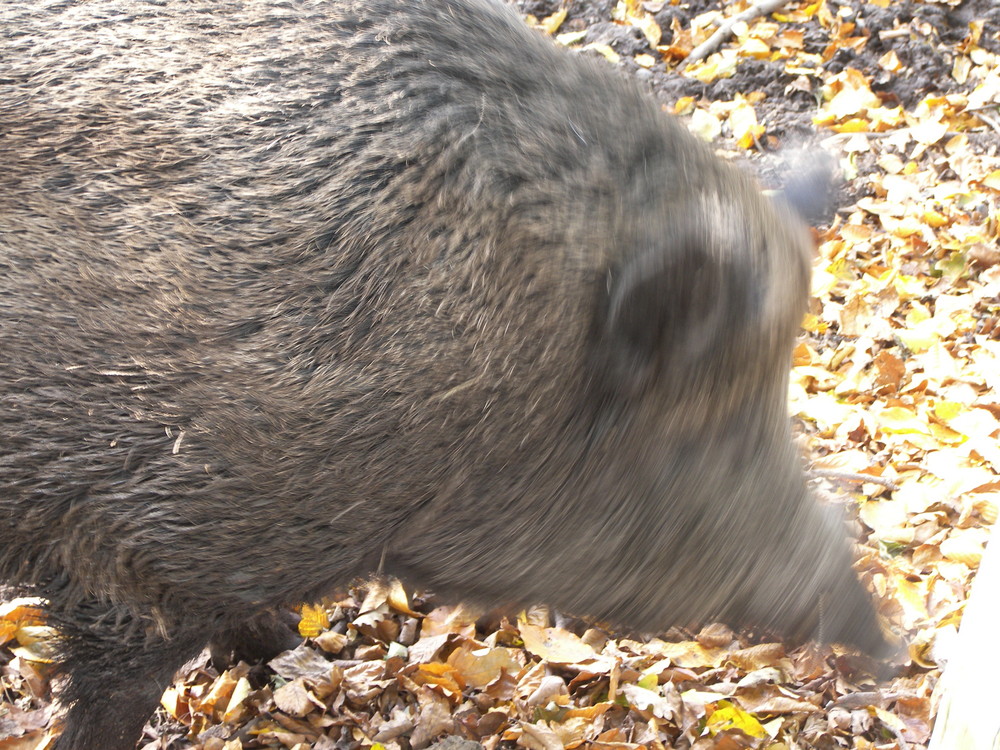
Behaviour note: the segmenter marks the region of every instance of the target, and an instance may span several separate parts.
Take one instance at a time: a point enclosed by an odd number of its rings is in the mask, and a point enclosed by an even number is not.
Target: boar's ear
[[[604,291],[603,318],[598,336],[598,369],[604,386],[624,395],[635,395],[654,381],[663,378],[698,378],[714,360],[720,363],[727,358],[728,348],[743,346],[747,342],[741,340],[753,318],[760,315],[761,292],[756,283],[754,270],[742,254],[729,249],[723,255],[708,252],[704,238],[690,237],[668,249],[646,253],[609,272]]]

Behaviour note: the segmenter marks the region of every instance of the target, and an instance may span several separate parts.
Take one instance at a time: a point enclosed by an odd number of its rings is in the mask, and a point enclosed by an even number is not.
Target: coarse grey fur
[[[44,595],[63,634],[65,729],[57,750],[130,749],[174,670],[212,639],[241,646],[273,634],[266,612],[319,595],[380,563],[408,581],[485,603],[546,601],[563,609],[649,630],[716,619],[849,643],[876,652],[883,645],[870,603],[852,572],[844,536],[808,495],[788,434],[785,394],[790,350],[807,294],[809,250],[801,226],[604,64],[570,54],[523,26],[513,11],[487,0],[194,0],[190,2],[8,0],[0,6],[0,582]]]

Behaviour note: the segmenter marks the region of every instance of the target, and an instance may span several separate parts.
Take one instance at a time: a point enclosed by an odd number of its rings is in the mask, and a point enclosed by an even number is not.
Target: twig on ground
[[[873,483],[887,488],[891,490],[898,490],[899,486],[890,480],[880,477],[861,473],[847,472],[825,469],[813,468],[808,473],[814,477],[861,483]]]
[[[715,32],[707,40],[697,47],[684,59],[682,66],[702,59],[715,51],[727,39],[731,36],[734,25],[739,22],[748,22],[761,16],[767,15],[787,4],[790,0],[760,0],[746,10],[723,21]]]
[[[984,122],[995,131],[1000,134],[1000,125],[996,120],[991,117],[980,111],[975,113],[976,117]]]

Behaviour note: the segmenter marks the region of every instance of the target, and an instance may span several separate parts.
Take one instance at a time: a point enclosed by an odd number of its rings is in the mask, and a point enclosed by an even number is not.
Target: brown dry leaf
[[[385,663],[380,661],[368,661],[344,669],[341,686],[347,697],[355,703],[363,703],[378,695],[378,693],[392,681],[384,679],[385,669]]]
[[[518,621],[518,628],[527,650],[533,654],[552,663],[569,664],[574,664],[598,659],[598,655],[591,647],[574,634],[558,627],[548,628],[543,628],[531,625],[523,621]]]
[[[435,661],[442,650],[457,637],[451,633],[441,633],[443,634],[422,637],[415,643],[408,648],[407,658],[409,663],[423,663]]]
[[[906,373],[906,368],[902,359],[888,350],[882,350],[874,359],[873,364],[877,372],[875,383],[879,390],[881,396],[887,393],[894,393],[898,391]]]
[[[456,649],[448,658],[448,662],[458,673],[465,684],[475,688],[483,688],[501,676],[502,672],[518,674],[523,666],[523,659],[520,650],[502,647],[473,649],[465,646]]]
[[[652,690],[626,683],[620,686],[620,692],[634,709],[643,714],[648,714],[663,720],[669,720],[681,711],[679,697],[674,690],[669,697],[665,696],[658,691]]]
[[[231,692],[230,697],[222,714],[221,718],[223,722],[230,723],[235,723],[243,719],[250,711],[246,703],[251,696],[253,690],[249,681],[246,676],[241,676]]]
[[[188,697],[187,703],[190,710],[221,721],[227,713],[231,715],[239,713],[239,706],[250,693],[250,685],[246,678],[247,669],[244,665],[224,672],[212,682],[208,691],[200,697],[192,695]]]
[[[411,678],[416,685],[427,685],[437,687],[443,695],[456,702],[460,699],[464,686],[460,673],[449,664],[437,662],[439,663],[418,664],[411,673]]]
[[[784,646],[779,643],[766,643],[730,652],[728,656],[728,660],[744,671],[748,672],[768,667],[776,667],[781,665],[786,657]]]
[[[697,642],[707,648],[717,648],[727,646],[731,644],[735,641],[736,637],[731,628],[721,623],[712,623],[701,629],[696,636]]]
[[[313,638],[313,642],[325,652],[333,654],[339,654],[344,648],[350,640],[350,636],[346,634],[338,633],[334,631],[326,630]]]
[[[437,693],[429,687],[423,686],[418,689],[416,695],[419,707],[419,712],[414,722],[415,728],[410,737],[411,747],[423,747],[432,739],[440,735],[454,733],[455,727],[455,722],[451,712],[451,705],[447,699]]]
[[[941,542],[940,549],[942,556],[949,560],[955,561],[972,568],[977,568],[982,558],[983,553],[990,534],[988,530],[981,528],[969,528],[967,529],[953,529],[946,540]]]
[[[273,698],[276,705],[282,711],[296,717],[303,717],[318,707],[324,709],[322,702],[315,702],[308,692],[302,679],[299,678],[280,687],[274,691]]]
[[[543,681],[547,675],[544,662],[537,662],[528,665],[515,677],[516,681],[516,693],[517,697],[525,701],[540,688]]]
[[[518,744],[531,750],[563,750],[564,745],[560,736],[544,722],[540,722],[533,724],[521,723],[521,735],[518,739]]]
[[[653,639],[647,646],[650,651],[659,655],[669,658],[673,664],[681,667],[694,668],[715,668],[721,665],[729,655],[729,650],[721,648],[706,648],[694,641],[688,641],[673,643]]]
[[[0,750],[48,750],[54,745],[55,737],[47,737],[44,730],[38,730],[21,736],[15,737],[0,738]]]
[[[426,615],[422,621],[421,630],[422,637],[426,637],[444,634],[457,634],[471,639],[475,637],[475,623],[483,613],[469,604],[459,604],[451,606],[444,606],[436,608]]]
[[[791,697],[782,692],[778,686],[772,685],[765,685],[738,692],[739,702],[746,711],[758,715],[775,715],[799,713],[819,713],[821,709],[817,706],[807,701]]]
[[[422,617],[422,615],[414,611],[410,608],[408,598],[404,587],[401,581],[395,577],[391,577],[388,584],[389,590],[386,599],[386,603],[394,610],[413,617]]]
[[[269,662],[268,666],[283,678],[290,681],[300,677],[314,684],[320,684],[331,681],[332,664],[314,649],[309,648],[307,644],[303,644],[295,649],[281,653]]]

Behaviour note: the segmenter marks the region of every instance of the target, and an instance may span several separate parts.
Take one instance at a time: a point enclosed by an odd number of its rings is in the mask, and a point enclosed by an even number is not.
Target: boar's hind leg
[[[138,622],[128,614],[109,605],[88,602],[68,612],[52,612],[52,620],[60,631],[59,673],[67,678],[59,693],[60,704],[67,709],[62,722],[63,730],[53,750],[132,750],[140,737],[143,726],[155,710],[164,690],[170,683],[175,672],[205,646],[210,633],[177,633],[168,639],[162,638],[151,622]]]
[[[296,617],[290,612],[283,610],[266,610],[253,617],[222,628],[213,635],[210,644],[210,651],[213,666],[221,672],[226,667],[241,660],[251,664],[268,661],[283,651],[293,649],[302,642],[296,630]]]

